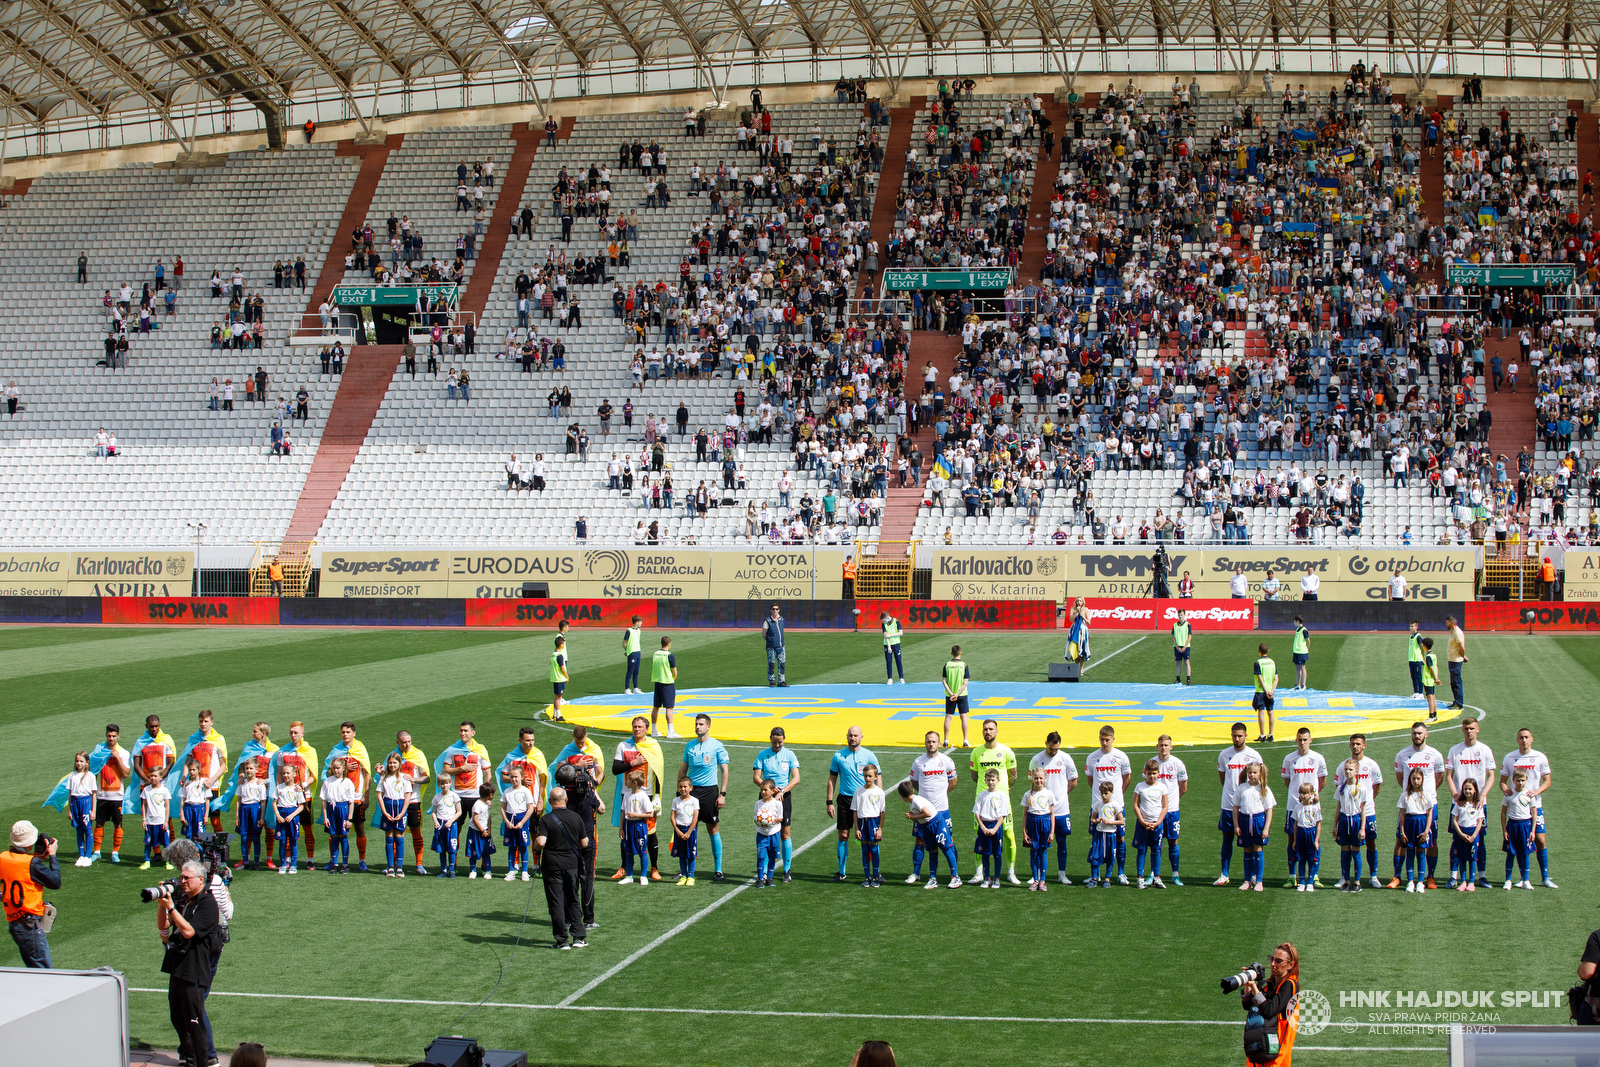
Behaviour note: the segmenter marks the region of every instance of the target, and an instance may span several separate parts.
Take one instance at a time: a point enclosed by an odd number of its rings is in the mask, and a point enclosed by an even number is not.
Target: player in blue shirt
[[[850,839],[855,817],[852,805],[853,796],[864,784],[862,769],[868,765],[878,767],[881,775],[882,769],[877,757],[869,750],[862,747],[863,732],[857,724],[848,728],[846,746],[835,753],[830,763],[826,807],[828,817],[835,817],[838,835],[837,852],[837,871],[834,882],[847,881],[846,870]]]
[[[729,755],[722,743],[709,736],[711,717],[702,713],[696,716],[694,726],[696,738],[685,745],[678,777],[688,776],[692,786],[692,794],[700,803],[700,821],[707,828],[711,841],[714,865],[713,882],[724,881],[722,850],[719,828],[720,811],[726,801],[729,772]]]
[[[771,746],[759,752],[753,763],[753,780],[758,789],[764,780],[770,780],[776,785],[783,808],[782,832],[783,882],[791,882],[792,848],[791,833],[792,811],[792,794],[800,779],[800,764],[795,753],[785,747],[786,732],[780,727],[774,727],[770,733]]]

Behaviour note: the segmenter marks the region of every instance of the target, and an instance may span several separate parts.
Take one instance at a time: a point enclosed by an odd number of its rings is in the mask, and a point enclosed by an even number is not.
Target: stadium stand
[[[20,411],[0,428],[6,458],[0,484],[8,506],[0,517],[0,536],[15,543],[45,546],[193,543],[188,520],[206,521],[208,541],[244,543],[283,536],[324,424],[334,383],[322,377],[314,355],[284,347],[334,238],[334,225],[360,163],[337,155],[331,143],[235,155],[222,166],[189,169],[130,166],[111,171],[54,175],[35,180],[26,195],[7,202],[0,252],[9,297],[0,313],[0,326],[11,343],[3,379],[17,382]],[[226,288],[236,267],[243,275],[245,295],[264,297],[263,348],[213,349],[212,325],[228,320],[229,294],[214,299],[208,281],[215,268]],[[124,282],[132,289],[127,367],[105,366],[109,312],[102,294],[117,298]],[[155,328],[143,334],[137,324],[141,289],[153,285],[156,260],[163,260],[169,286],[179,255],[185,267],[174,315],[166,314],[163,291],[153,294]],[[274,287],[274,263],[305,260],[307,290]],[[277,420],[274,405],[280,395],[292,405],[301,385],[311,393],[307,421]],[[233,411],[209,410],[212,378],[234,381]],[[268,403],[247,403],[243,380],[260,366],[268,378]],[[275,420],[290,426],[291,455],[274,456],[270,433]],[[96,456],[95,436],[102,427],[117,438],[119,457]],[[80,249],[88,259],[86,284],[73,281]]]

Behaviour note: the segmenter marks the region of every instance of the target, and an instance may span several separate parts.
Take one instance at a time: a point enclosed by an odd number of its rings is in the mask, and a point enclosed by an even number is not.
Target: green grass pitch
[[[1300,1038],[1297,1063],[1443,1064],[1442,1036],[1369,1032],[1369,1011],[1340,1007],[1339,992],[1366,990],[1565,990],[1592,922],[1597,866],[1591,831],[1580,830],[1592,757],[1600,643],[1580,638],[1472,635],[1468,702],[1488,710],[1482,736],[1500,758],[1524,724],[1553,762],[1554,788],[1546,805],[1555,889],[1534,892],[1302,894],[1285,891],[1281,835],[1268,848],[1269,891],[1259,894],[1209,887],[1218,870],[1216,747],[1178,748],[1192,773],[1182,845],[1185,889],[928,891],[899,884],[909,870],[909,836],[892,801],[883,848],[884,890],[831,884],[835,855],[821,797],[830,749],[803,745],[794,827],[796,881],[760,892],[739,889],[753,869],[751,746],[733,746],[725,885],[599,885],[599,927],[587,952],[553,953],[540,883],[240,873],[233,886],[239,910],[210,1005],[220,1049],[251,1038],[274,1054],[410,1063],[438,1033],[476,1035],[485,1046],[528,1049],[531,1063],[644,1065],[843,1064],[863,1038],[889,1039],[907,1064],[953,1064],[984,1048],[1040,1065],[1150,1062],[1239,1063],[1240,1010],[1215,981],[1288,938],[1302,951],[1302,982],[1363,1025]],[[172,1048],[153,914],[136,896],[154,877],[130,864],[76,869],[67,819],[37,806],[80,748],[91,748],[112,720],[132,739],[153,710],[182,742],[200,708],[211,708],[234,753],[262,717],[281,743],[295,718],[324,755],[351,718],[376,758],[404,726],[432,759],[468,717],[497,760],[548,701],[548,633],[297,630],[145,630],[42,628],[0,630],[0,819],[30,818],[63,841],[64,881],[52,944],[57,967],[111,966],[129,975],[134,1044]],[[1400,635],[1318,636],[1312,687],[1401,694],[1408,684]],[[791,683],[881,683],[882,657],[876,635],[789,633]],[[765,668],[759,633],[690,632],[675,636],[682,686],[762,684]],[[1055,632],[956,634],[978,679],[1039,680],[1064,639]],[[1091,681],[1167,681],[1171,663],[1165,638],[1099,633]],[[574,631],[572,696],[620,690],[622,667],[615,632]],[[1259,635],[1196,636],[1195,682],[1245,685]],[[906,637],[907,674],[936,679],[952,635]],[[1496,1009],[1501,1023],[1563,1023],[1565,1005]],[[970,783],[952,801],[964,869],[971,870]],[[1080,787],[1070,864],[1075,881],[1086,874],[1085,791]],[[1002,735],[1024,761],[1043,745],[1014,723]],[[915,752],[877,748],[891,780],[905,773]],[[1392,786],[1380,804],[1380,854],[1393,834]],[[1404,738],[1374,738],[1369,753],[1386,767]],[[616,839],[601,829],[601,878],[615,868]],[[566,737],[541,721],[538,743],[552,757]],[[619,970],[616,965],[697,914],[702,917]],[[1330,765],[1346,751],[1340,736],[1317,739]],[[1442,752],[1460,736],[1448,726],[1433,736]],[[1337,849],[1326,847],[1323,873],[1337,878]],[[1498,830],[1490,838],[1490,876],[1498,877]],[[1287,744],[1263,752],[1273,772]],[[1136,769],[1150,752],[1129,750]]]

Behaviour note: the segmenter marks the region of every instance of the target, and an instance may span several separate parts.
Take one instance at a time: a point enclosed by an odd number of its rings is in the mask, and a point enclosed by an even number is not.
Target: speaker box
[[[533,582],[529,581],[522,584],[520,595],[523,598],[532,598],[545,599],[549,597],[549,587],[547,582]]]
[[[1068,661],[1048,664],[1048,682],[1079,682],[1081,678],[1081,666],[1075,662]]]
[[[443,1067],[475,1067],[480,1064],[484,1067],[527,1067],[527,1054],[521,1051],[480,1049],[474,1039],[455,1036],[443,1036],[434,1040],[425,1051],[425,1062]],[[481,1060],[473,1055],[474,1050],[481,1056]]]

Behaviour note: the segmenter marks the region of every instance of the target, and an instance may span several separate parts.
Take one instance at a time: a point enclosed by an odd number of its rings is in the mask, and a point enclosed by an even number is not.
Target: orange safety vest
[[[1555,568],[1551,562],[1546,561],[1541,565],[1540,576],[1541,580],[1547,582],[1553,581],[1555,576]]]
[[[274,559],[269,565],[268,571],[270,581],[282,581],[284,572],[282,564]]]
[[[857,567],[853,559],[847,559],[843,565],[843,578],[846,580],[852,580],[855,578]]]
[[[33,879],[31,872],[32,852],[20,853],[13,850],[0,854],[0,896],[3,900],[5,915],[8,922],[14,922],[28,915],[42,916],[44,912],[42,889]]]

